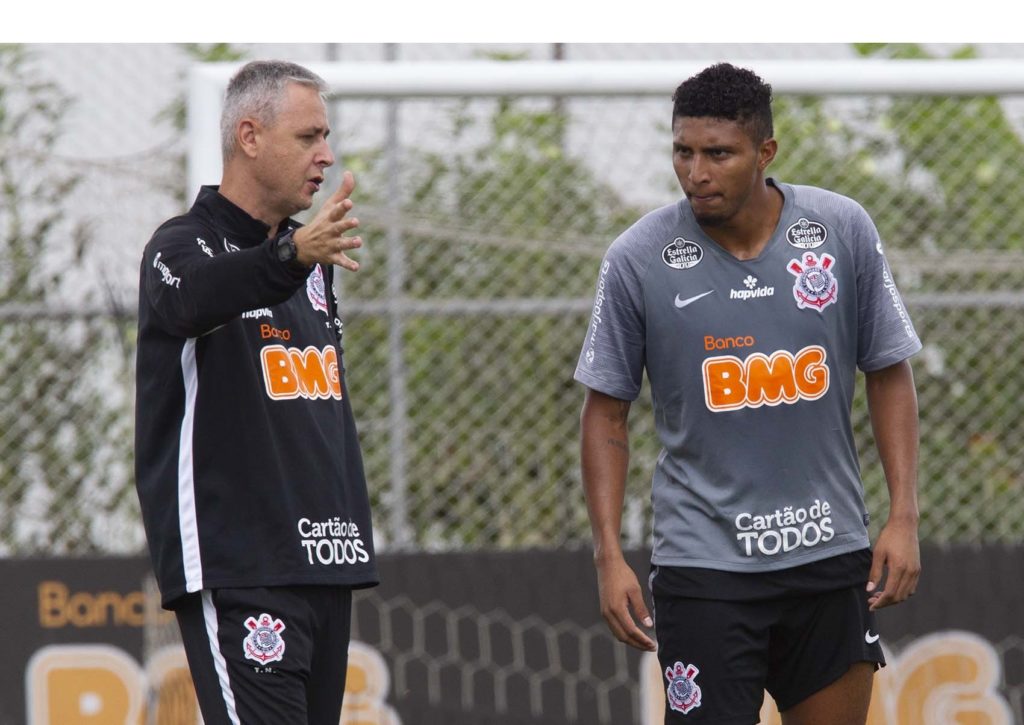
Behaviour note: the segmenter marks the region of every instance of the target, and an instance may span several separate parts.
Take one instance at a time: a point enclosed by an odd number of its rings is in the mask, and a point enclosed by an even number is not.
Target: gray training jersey
[[[864,209],[852,199],[818,188],[770,182],[784,194],[784,205],[775,233],[757,259],[737,260],[703,233],[685,199],[647,214],[612,243],[600,267],[595,303],[574,377],[587,387],[627,401],[638,397],[645,368],[650,382],[657,429],[663,449],[653,474],[653,564],[751,572],[786,568],[868,547],[867,515],[850,417],[856,370],[873,371],[901,362],[922,348],[890,272],[876,228]]]

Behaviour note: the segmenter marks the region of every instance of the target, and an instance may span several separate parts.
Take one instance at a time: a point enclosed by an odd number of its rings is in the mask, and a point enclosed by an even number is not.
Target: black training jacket
[[[141,266],[137,358],[136,441],[136,481],[152,561],[166,608],[185,593],[212,588],[326,584],[359,587],[377,584],[369,504],[359,444],[344,378],[340,344],[342,327],[332,286],[333,269],[319,264],[306,273],[278,260],[268,228],[219,194],[216,187],[203,187],[189,213],[164,222],[146,246]],[[300,226],[289,218],[279,228],[279,233]]]

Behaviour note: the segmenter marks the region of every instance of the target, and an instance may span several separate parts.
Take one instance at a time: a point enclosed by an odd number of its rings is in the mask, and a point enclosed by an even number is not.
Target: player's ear
[[[758,166],[759,170],[763,171],[771,164],[775,157],[777,152],[777,141],[773,138],[768,138],[761,142],[758,151]]]
[[[236,129],[236,142],[238,147],[247,157],[252,158],[256,157],[257,147],[257,138],[259,131],[259,124],[255,119],[249,118],[243,118],[239,123]]]

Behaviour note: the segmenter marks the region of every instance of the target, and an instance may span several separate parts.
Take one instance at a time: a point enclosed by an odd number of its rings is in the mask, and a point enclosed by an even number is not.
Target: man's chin
[[[720,214],[699,214],[694,211],[694,217],[699,224],[703,226],[718,226],[728,221],[728,217]]]

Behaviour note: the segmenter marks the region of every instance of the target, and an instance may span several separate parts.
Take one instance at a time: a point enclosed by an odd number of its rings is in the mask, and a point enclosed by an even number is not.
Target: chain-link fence
[[[361,432],[381,550],[587,546],[590,536],[579,481],[577,436],[582,390],[571,378],[587,322],[599,260],[612,239],[643,212],[679,197],[669,158],[670,87],[663,97],[335,100],[330,108],[340,167],[353,169],[359,180],[356,202],[367,246],[358,253],[364,269],[340,277],[348,383]],[[925,349],[914,361],[922,412],[921,486],[922,536],[931,541],[1018,541],[1024,532],[1024,292],[1024,175],[1020,104],[1013,98],[860,96],[778,97],[775,107],[780,154],[770,173],[785,182],[822,185],[858,199],[875,219]],[[141,550],[143,540],[131,477],[134,280],[95,288],[90,295],[60,295],[89,261],[53,263],[53,249],[76,246],[73,219],[46,215],[62,199],[42,193],[54,181],[31,167],[46,156],[31,145],[31,132],[46,122],[58,134],[60,102],[52,98],[52,118],[9,125],[17,103],[29,110],[36,97],[9,65],[0,83],[12,91],[0,97],[6,116],[0,165],[5,190],[0,228],[0,364],[0,554]],[[649,528],[648,481],[658,450],[646,391],[631,414],[633,450],[624,533],[631,546],[644,546]],[[884,522],[887,498],[860,390],[854,405],[869,508]],[[177,208],[170,183],[146,186],[149,207]],[[132,277],[146,236],[163,218],[154,216],[138,239],[113,240],[130,248]],[[78,167],[58,167],[70,190]],[[136,213],[129,195],[118,200],[127,218]],[[181,169],[170,151],[159,160],[168,170]]]
[[[501,98],[342,105],[349,129],[391,129],[399,147],[348,142],[348,164],[360,170],[373,232],[366,273],[344,279],[343,306],[348,305],[349,381],[362,412],[371,479],[398,485],[378,492],[378,527],[387,541],[417,547],[585,545],[589,532],[579,492],[576,437],[581,391],[571,378],[588,317],[599,260],[611,239],[643,211],[678,196],[668,162],[668,102],[643,98]],[[1024,188],[1024,176],[1011,160],[1024,149],[1013,121],[998,98],[870,97],[779,98],[776,109],[780,156],[771,173],[784,180],[825,186],[860,200],[873,215],[926,348],[914,362],[922,409],[921,493],[923,538],[934,541],[1018,540],[1024,529],[1024,474],[1020,408],[1024,294],[1024,214],[1014,200]],[[631,415],[634,442],[626,532],[633,545],[644,545],[650,525],[646,490],[658,449],[646,393]],[[870,509],[884,522],[887,495],[861,392],[856,403],[856,427]]]

